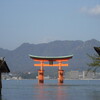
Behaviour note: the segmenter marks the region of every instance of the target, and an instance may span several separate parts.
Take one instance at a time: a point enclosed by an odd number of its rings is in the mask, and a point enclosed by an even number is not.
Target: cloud
[[[87,13],[93,15],[100,15],[100,5],[96,5],[95,7],[91,8],[85,7],[83,7],[79,10],[81,10],[81,12]]]

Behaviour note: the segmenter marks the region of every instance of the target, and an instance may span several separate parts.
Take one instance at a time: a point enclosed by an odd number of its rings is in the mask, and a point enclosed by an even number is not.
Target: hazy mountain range
[[[92,55],[96,54],[95,50],[92,48],[95,46],[100,47],[100,41],[93,39],[92,40],[84,41],[79,40],[75,41],[71,41],[67,40],[63,41],[53,41],[48,43],[34,44],[25,43],[20,46],[14,50],[6,50],[1,47],[0,50],[0,57],[5,57],[5,61],[6,60],[9,67],[12,73],[13,72],[26,72],[31,71],[31,72],[35,70],[36,68],[33,67],[33,63],[32,59],[29,58],[29,54],[40,56],[62,56],[69,55],[73,54],[73,58],[69,61],[68,62],[69,66],[66,68],[63,69],[68,70],[84,70],[85,68],[85,71],[88,67],[87,68],[87,63],[91,61],[90,60],[88,56],[86,55],[88,54]],[[50,69],[53,70],[53,68],[48,68],[50,71]]]

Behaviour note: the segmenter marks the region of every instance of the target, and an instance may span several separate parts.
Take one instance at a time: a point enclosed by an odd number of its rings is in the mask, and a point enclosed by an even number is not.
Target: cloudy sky
[[[100,41],[100,0],[0,0],[0,48],[9,49],[11,50],[16,48],[22,44],[23,43],[43,43],[52,41],[57,40],[82,40],[84,41],[92,39],[96,39]]]

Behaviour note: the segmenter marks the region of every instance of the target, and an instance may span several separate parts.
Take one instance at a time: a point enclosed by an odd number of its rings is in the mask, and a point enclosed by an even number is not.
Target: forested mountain
[[[69,61],[68,62],[69,66],[66,68],[64,69],[69,70],[81,70],[85,69],[85,71],[88,67],[87,68],[87,63],[91,61],[90,60],[88,56],[86,55],[89,54],[91,55],[96,54],[95,49],[94,51],[93,47],[96,46],[100,47],[100,41],[98,41],[94,39],[86,41],[76,40],[78,41],[71,41],[67,40],[63,41],[53,41],[48,43],[34,44],[25,43],[20,46],[14,50],[8,50],[2,49],[2,46],[0,49],[0,57],[5,57],[5,61],[6,60],[9,67],[12,73],[13,72],[26,72],[31,71],[31,72],[35,70],[36,68],[33,67],[33,63],[32,59],[29,58],[29,54],[40,56],[64,56],[73,54],[73,58]],[[53,70],[52,67],[51,70]]]

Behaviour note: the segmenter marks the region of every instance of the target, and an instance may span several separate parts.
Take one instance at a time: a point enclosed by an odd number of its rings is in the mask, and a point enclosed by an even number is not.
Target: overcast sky
[[[0,48],[9,49],[14,49],[21,45],[23,43],[43,43],[55,40],[82,40],[84,41],[92,39],[96,39],[100,41],[100,0],[0,0]]]

